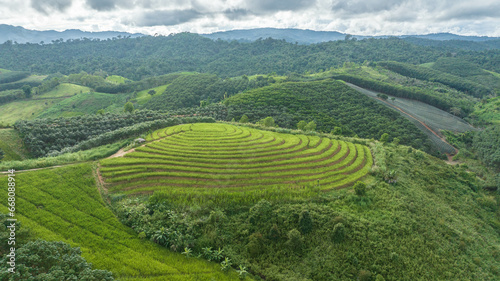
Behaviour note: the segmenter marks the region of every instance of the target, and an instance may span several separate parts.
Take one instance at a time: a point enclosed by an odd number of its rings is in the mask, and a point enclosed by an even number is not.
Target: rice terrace
[[[370,151],[366,146],[315,136],[284,134],[224,124],[202,124],[198,123],[174,126],[155,131],[147,137],[148,143],[123,157],[101,160],[101,172],[105,179],[106,186],[110,192],[122,192],[127,194],[150,193],[157,190],[215,188],[221,188],[227,191],[255,191],[263,188],[280,187],[298,188],[308,186],[318,186],[323,190],[346,187],[367,174],[373,162]]]

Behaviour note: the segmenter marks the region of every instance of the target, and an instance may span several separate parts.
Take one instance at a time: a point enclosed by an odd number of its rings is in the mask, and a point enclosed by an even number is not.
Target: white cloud
[[[185,31],[205,33],[223,30],[263,27],[294,28],[321,30],[331,30],[362,35],[384,35],[417,34],[440,32],[454,32],[466,35],[479,35],[500,36],[500,3],[496,0],[484,0],[477,2],[462,0],[318,0],[311,1],[301,0],[279,0],[275,1],[255,0],[214,0],[210,1],[194,0],[50,0],[41,1],[31,0],[14,1],[0,0],[0,23],[18,25],[31,29],[46,30],[51,29],[60,30],[69,29],[96,30],[116,30],[152,34],[159,33],[164,34]]]

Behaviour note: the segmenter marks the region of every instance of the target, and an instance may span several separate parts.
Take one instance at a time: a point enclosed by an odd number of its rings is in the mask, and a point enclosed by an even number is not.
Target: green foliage
[[[0,60],[0,65],[12,69],[29,69],[37,73],[53,73],[60,72],[67,75],[81,71],[92,73],[101,70],[135,80],[139,80],[147,77],[180,71],[194,71],[219,74],[223,77],[275,72],[281,74],[292,72],[301,73],[312,70],[316,71],[342,65],[348,56],[350,61],[361,63],[365,61],[397,60],[412,63],[421,63],[435,60],[442,55],[442,50],[423,47],[408,43],[401,39],[394,38],[367,40],[334,41],[311,45],[297,45],[280,40],[268,38],[249,43],[231,42],[220,40],[214,41],[196,34],[181,33],[168,36],[145,36],[115,40],[73,40],[56,44],[36,45],[32,44],[0,45],[0,51],[3,55]]]
[[[247,245],[248,253],[249,253],[251,257],[256,257],[263,253],[265,249],[265,242],[262,234],[258,232],[257,232],[250,235],[248,244]]]
[[[124,112],[131,113],[135,112],[134,111],[134,106],[131,102],[127,102],[124,106]]]
[[[396,137],[397,138],[394,138],[392,142],[394,145],[398,145],[400,143],[400,139]]]
[[[384,143],[384,144],[388,142],[389,136],[389,134],[387,133],[383,133],[380,138],[380,142]]]
[[[310,121],[305,127],[304,125],[304,130],[309,131],[313,131],[315,130],[317,125],[316,124],[314,121]]]
[[[476,133],[473,139],[473,143],[472,145],[480,159],[487,165],[492,165],[496,167],[500,167],[500,126],[490,126],[484,130]]]
[[[162,95],[153,96],[144,106],[144,108],[155,110],[174,110],[183,108],[194,107],[200,105],[205,106],[212,102],[219,102],[227,97],[243,91],[249,89],[265,86],[269,84],[266,79],[246,80],[237,77],[223,80],[214,75],[208,74],[191,74],[187,75],[182,75],[173,80]]]
[[[294,228],[295,229],[290,230],[287,235],[288,239],[286,243],[287,246],[291,249],[296,252],[300,252],[303,249],[304,245],[304,240],[301,235],[301,234],[298,230]]]
[[[297,128],[300,130],[305,130],[305,126],[307,125],[307,122],[303,120],[299,121],[297,124]]]
[[[255,122],[270,115],[278,126],[282,128],[295,128],[300,120],[312,120],[317,124],[316,131],[321,132],[329,132],[336,127],[341,127],[344,136],[350,136],[357,135],[362,138],[379,138],[382,133],[388,132],[391,138],[397,137],[401,139],[401,143],[407,145],[430,152],[433,150],[428,137],[407,119],[395,111],[352,89],[343,83],[335,81],[321,81],[317,82],[282,83],[248,91],[226,99],[224,103],[227,107],[227,120],[238,118],[244,114],[248,116],[250,122]]]
[[[305,235],[311,232],[313,228],[313,221],[309,212],[307,211],[302,211],[299,218],[299,228],[301,233]]]
[[[30,85],[23,85],[21,88],[23,91],[26,98],[31,98],[32,96],[32,89]]]
[[[2,280],[95,280],[110,281],[114,280],[111,271],[92,269],[90,264],[81,256],[82,252],[79,248],[72,248],[69,244],[62,242],[50,242],[39,240],[28,243],[16,250],[16,273],[12,274],[7,272],[8,265],[5,258],[2,260],[0,276]]]
[[[9,83],[15,82],[25,78],[29,76],[30,75],[29,72],[15,71],[3,72],[3,70],[0,74],[0,84]]]
[[[262,118],[259,122],[258,120],[258,124],[260,124],[264,126],[265,127],[275,127],[276,125],[274,119],[271,117],[267,117],[263,119]]]
[[[482,97],[492,93],[491,89],[480,84],[446,73],[436,70],[424,67],[416,66],[413,65],[395,62],[379,62],[378,65],[403,75],[423,80],[426,80],[438,82],[469,94],[476,97]]]
[[[244,114],[245,115],[242,115],[239,121],[239,123],[248,123],[249,121],[249,120],[248,116]]]
[[[342,135],[342,128],[340,127],[334,127],[333,131],[331,133],[334,135]]]
[[[338,223],[334,225],[332,232],[332,240],[336,243],[340,243],[344,241],[346,235],[346,231],[345,227],[343,223]]]
[[[5,155],[4,151],[0,148],[0,161],[4,159],[3,158],[5,157]]]
[[[359,181],[354,184],[354,188],[356,195],[360,196],[364,196],[366,193],[366,184],[363,182],[362,182]]]

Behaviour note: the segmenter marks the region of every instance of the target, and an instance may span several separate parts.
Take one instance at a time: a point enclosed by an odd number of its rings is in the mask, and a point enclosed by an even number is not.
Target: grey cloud
[[[394,0],[369,0],[371,1],[363,0],[354,0],[350,1],[346,0],[339,0],[333,2],[332,9],[333,11],[346,13],[350,14],[371,13],[384,11],[391,10],[404,3],[406,1]]]
[[[500,3],[493,3],[490,5],[485,5],[481,6],[481,4],[470,2],[470,6],[466,7],[462,6],[448,9],[439,17],[439,20],[450,20],[454,19],[463,20],[479,20],[487,18],[496,18],[500,17]]]
[[[264,0],[254,0],[256,1],[251,1],[250,8],[255,11],[263,13],[275,12],[280,11],[296,11],[305,9],[316,5],[316,0],[311,1],[305,0],[278,0],[274,1]]]
[[[135,24],[139,26],[170,26],[188,22],[204,15],[195,10],[191,9],[186,10],[163,10],[148,12],[143,13],[140,17],[136,19]]]
[[[47,0],[43,1],[31,0],[31,6],[36,10],[44,14],[48,14],[51,10],[64,11],[72,4],[72,0]]]
[[[107,11],[112,10],[116,8],[117,4],[115,1],[116,0],[87,0],[86,2],[92,9],[100,11]]]
[[[252,12],[246,9],[228,9],[222,12],[222,14],[227,18],[231,20],[238,20],[246,18],[254,14]]]

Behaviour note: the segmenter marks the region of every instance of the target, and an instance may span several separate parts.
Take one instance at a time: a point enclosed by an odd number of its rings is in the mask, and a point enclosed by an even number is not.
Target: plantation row
[[[100,171],[105,178],[108,190],[112,192],[139,193],[184,188],[221,188],[232,191],[241,191],[258,190],[264,187],[282,187],[299,188],[307,186],[316,186],[323,190],[345,187],[366,175],[373,162],[369,149],[362,145],[312,136],[282,134],[223,124],[185,124],[158,130],[148,136],[149,143],[120,158],[102,160]]]
[[[236,273],[223,273],[218,269],[218,265],[195,259],[187,259],[180,255],[149,242],[139,240],[134,232],[119,222],[111,211],[107,208],[96,190],[94,178],[92,174],[90,165],[85,164],[58,169],[19,174],[16,181],[18,187],[16,191],[16,216],[23,226],[29,228],[34,236],[51,241],[62,241],[81,248],[84,258],[93,264],[94,268],[110,270],[114,273],[114,277],[120,280],[209,280],[213,277],[217,280],[237,280]],[[0,203],[0,212],[7,212],[6,204]],[[7,202],[6,193],[1,193],[0,198],[3,202]],[[0,182],[6,186],[7,177],[0,177]]]

